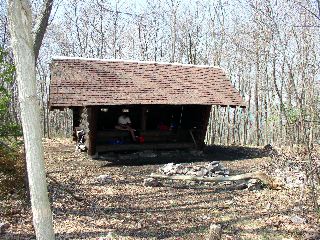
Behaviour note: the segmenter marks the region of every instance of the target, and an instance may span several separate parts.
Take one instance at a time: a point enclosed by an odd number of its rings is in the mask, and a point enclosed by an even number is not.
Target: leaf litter
[[[49,197],[52,204],[53,217],[56,239],[205,239],[211,224],[219,224],[222,228],[222,239],[320,239],[317,216],[312,207],[308,189],[301,198],[301,189],[296,187],[273,190],[266,188],[259,190],[233,190],[229,184],[209,184],[164,180],[162,186],[156,187],[147,187],[143,185],[144,179],[166,164],[174,161],[182,163],[186,162],[190,164],[199,165],[207,164],[213,161],[222,160],[225,167],[230,170],[230,174],[261,170],[274,175],[287,167],[288,158],[292,160],[289,154],[276,157],[260,154],[257,149],[229,147],[212,147],[210,151],[200,154],[183,153],[171,152],[157,154],[157,158],[142,159],[143,155],[130,161],[130,157],[118,162],[99,161],[88,158],[85,154],[74,151],[74,143],[69,139],[44,139],[46,168],[48,176]],[[34,239],[31,210],[27,204],[13,194],[1,201],[0,223],[8,223],[6,231],[0,235],[0,239]],[[77,200],[74,196],[78,196],[81,200]],[[112,154],[114,159],[117,154]]]

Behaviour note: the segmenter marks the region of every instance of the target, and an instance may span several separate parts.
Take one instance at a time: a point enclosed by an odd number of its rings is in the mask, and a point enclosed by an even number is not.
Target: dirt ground
[[[302,197],[302,202],[299,188],[291,189],[271,190],[267,188],[252,191],[246,190],[234,190],[230,184],[223,184],[209,185],[201,183],[194,184],[176,181],[161,181],[165,185],[161,187],[143,187],[143,180],[150,174],[155,172],[166,163],[173,162],[200,164],[220,159],[232,174],[261,170],[271,174],[281,163],[276,159],[265,155],[261,149],[229,147],[210,147],[202,156],[188,152],[174,151],[167,153],[157,153],[161,157],[139,157],[132,160],[124,154],[120,155],[116,154],[112,155],[112,159],[101,161],[89,159],[84,153],[75,152],[73,142],[68,139],[45,139],[44,143],[49,186],[49,193],[52,206],[56,239],[111,239],[110,235],[114,235],[116,239],[205,239],[211,223],[220,224],[222,228],[222,239],[319,239],[316,215],[309,204],[307,192]],[[0,202],[2,206],[1,220],[10,224],[5,234],[0,235],[0,239],[35,239],[32,224],[31,209],[13,193],[8,199]],[[110,181],[102,183],[96,179],[101,175],[110,175]]]

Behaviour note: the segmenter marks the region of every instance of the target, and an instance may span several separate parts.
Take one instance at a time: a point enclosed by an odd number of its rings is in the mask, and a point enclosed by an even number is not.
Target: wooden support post
[[[203,106],[203,108],[201,116],[202,126],[201,133],[200,133],[198,146],[199,148],[203,148],[205,146],[205,142],[204,142],[206,134],[209,121],[210,116],[211,106]]]
[[[89,130],[87,142],[88,154],[90,156],[94,155],[96,152],[96,146],[97,120],[97,107],[88,107],[87,110],[88,118]]]

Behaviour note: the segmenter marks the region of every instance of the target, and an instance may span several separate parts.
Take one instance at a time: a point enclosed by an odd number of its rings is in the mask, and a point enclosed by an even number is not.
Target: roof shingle
[[[51,67],[51,78],[49,102],[50,107],[60,107],[102,105],[156,104],[190,104],[213,105],[225,105],[246,107],[240,95],[232,85],[221,68],[217,67],[150,62],[127,61],[121,60],[108,60],[58,57],[53,59]]]

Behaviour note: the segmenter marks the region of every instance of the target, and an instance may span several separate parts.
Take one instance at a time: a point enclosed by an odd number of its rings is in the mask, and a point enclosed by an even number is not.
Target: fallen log
[[[279,189],[283,187],[283,185],[279,180],[272,177],[263,172],[259,171],[256,172],[248,173],[231,176],[226,177],[222,176],[212,177],[199,177],[187,175],[174,175],[170,176],[161,174],[155,174],[153,173],[149,176],[152,178],[166,179],[175,180],[194,181],[213,182],[235,181],[243,180],[256,179],[260,180],[261,182],[267,186],[272,189]]]

